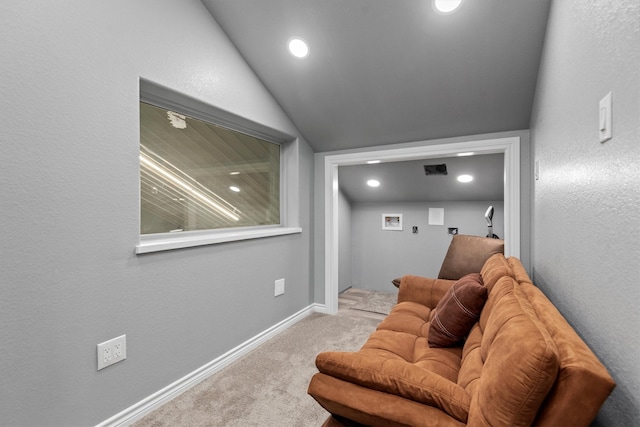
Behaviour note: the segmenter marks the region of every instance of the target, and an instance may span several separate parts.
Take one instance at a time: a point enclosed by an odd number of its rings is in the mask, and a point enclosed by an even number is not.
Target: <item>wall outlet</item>
[[[108,366],[126,359],[126,335],[123,335],[97,345],[97,351],[98,371]]]
[[[285,279],[279,279],[275,281],[275,296],[278,296],[284,294],[285,290]]]

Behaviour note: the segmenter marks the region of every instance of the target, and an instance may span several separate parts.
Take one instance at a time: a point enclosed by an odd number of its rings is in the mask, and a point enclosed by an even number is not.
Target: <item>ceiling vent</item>
[[[425,174],[428,176],[433,175],[447,175],[447,169],[446,164],[441,164],[437,165],[424,165]]]

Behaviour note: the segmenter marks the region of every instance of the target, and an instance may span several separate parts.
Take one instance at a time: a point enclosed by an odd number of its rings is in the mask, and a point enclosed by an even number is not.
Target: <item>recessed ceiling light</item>
[[[229,189],[234,192],[240,192],[240,188],[236,186],[230,186]]]
[[[238,171],[234,171],[230,172],[230,175],[238,175],[241,173]]]
[[[434,6],[436,11],[441,14],[448,14],[452,13],[459,8],[463,0],[434,0]]]
[[[370,179],[367,181],[367,185],[371,187],[376,187],[380,186],[380,182],[377,180],[374,179]]]
[[[463,153],[458,153],[457,156],[461,157],[468,156],[472,156],[476,153],[472,152],[461,152]]]
[[[381,160],[371,160],[367,161],[367,164],[377,164],[381,162]]]
[[[467,183],[473,181],[473,176],[469,175],[461,175],[457,177],[457,180],[462,183]]]
[[[291,54],[298,58],[303,58],[307,56],[309,52],[309,48],[306,42],[299,38],[292,38],[289,42],[288,47]]]

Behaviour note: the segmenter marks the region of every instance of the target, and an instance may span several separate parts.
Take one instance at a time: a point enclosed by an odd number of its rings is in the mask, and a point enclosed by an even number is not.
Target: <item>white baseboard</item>
[[[236,347],[164,388],[99,424],[95,427],[123,427],[128,426],[196,385],[218,371],[227,366],[268,340],[314,312],[326,313],[326,308],[324,304],[318,304],[314,303],[296,313]]]
[[[315,303],[310,306],[307,308],[312,308],[310,309],[314,312],[325,314],[328,314],[328,312],[327,308],[325,304],[321,304]]]

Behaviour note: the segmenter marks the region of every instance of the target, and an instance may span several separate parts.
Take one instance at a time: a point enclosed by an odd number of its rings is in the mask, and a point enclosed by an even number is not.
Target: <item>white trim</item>
[[[315,303],[310,306],[311,308],[312,306],[313,312],[324,314],[328,314],[328,312],[326,306],[323,304]]]
[[[97,425],[96,427],[122,427],[130,425],[164,404],[180,395],[262,344],[314,312],[326,312],[321,304],[312,304],[222,355],[171,384],[119,413]]]
[[[295,139],[293,136],[273,128],[263,125],[231,112],[214,106],[194,97],[141,77],[139,83],[140,101],[162,108],[173,110],[179,110],[180,114],[184,114],[203,121],[212,122],[223,127],[237,131],[266,141],[284,144]]]
[[[459,153],[472,151],[477,154],[504,153],[504,193],[505,255],[520,258],[520,137],[515,137],[431,145],[384,149],[374,151],[329,155],[324,159],[325,223],[325,304],[328,314],[336,314],[338,309],[338,166],[364,164],[367,160],[400,161],[453,156]]]
[[[142,254],[176,249],[228,242],[259,238],[293,234],[302,232],[302,228],[298,227],[274,227],[272,228],[248,229],[230,229],[223,231],[187,232],[173,233],[163,233],[159,235],[148,235],[140,236],[140,242],[135,249],[135,254]]]

